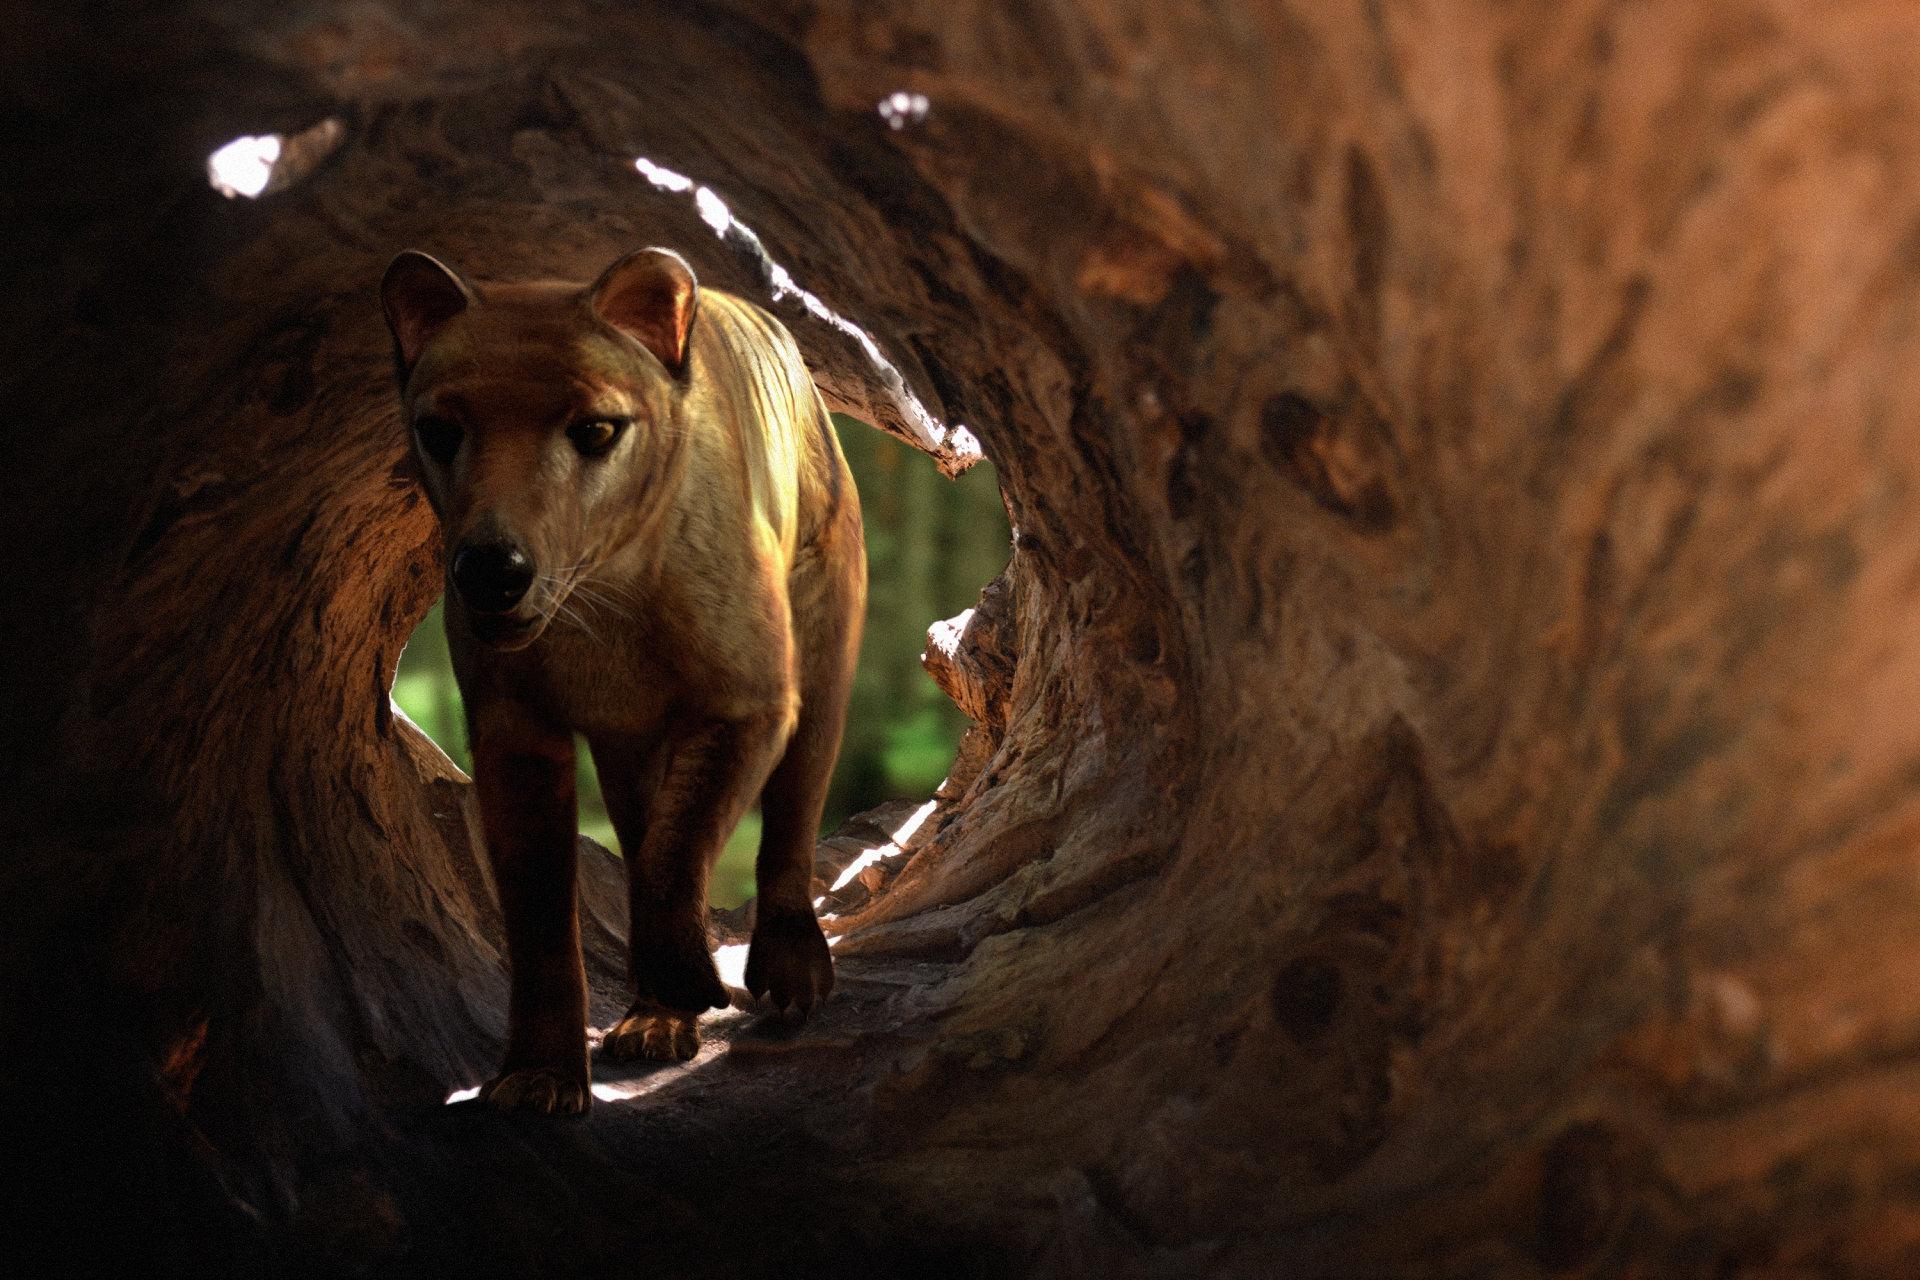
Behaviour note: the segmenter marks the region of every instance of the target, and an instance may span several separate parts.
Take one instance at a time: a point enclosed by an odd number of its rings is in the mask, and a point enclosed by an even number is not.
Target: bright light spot
[[[719,947],[714,954],[715,962],[722,980],[726,985],[737,988],[744,988],[745,984],[744,973],[749,947],[747,943]]]
[[[677,192],[685,192],[692,189],[694,183],[689,177],[655,164],[643,156],[635,160],[635,168],[654,185],[660,189]]]
[[[266,189],[273,176],[273,170],[282,153],[284,138],[278,134],[238,137],[212,153],[207,160],[210,184],[228,198],[237,196],[256,197]]]
[[[877,109],[890,128],[897,131],[909,126],[924,123],[930,106],[927,96],[916,92],[896,91],[878,103]]]
[[[949,461],[958,460],[964,463],[954,473],[981,457],[976,440],[961,427],[962,438],[934,419],[867,331],[827,307],[819,297],[799,285],[783,265],[771,258],[756,233],[733,216],[722,198],[712,189],[644,157],[635,158],[635,170],[658,189],[682,194],[691,191],[700,216],[717,237],[752,257],[776,302],[792,296],[809,314],[855,341],[866,355],[924,447]],[[906,94],[909,115],[917,108],[916,121],[926,113],[925,97]],[[970,443],[971,453],[953,449],[956,438]]]
[[[954,424],[949,430],[947,444],[955,455],[973,461],[979,460],[984,454],[977,438],[967,427],[961,424]]]
[[[848,884],[862,871],[878,862],[884,856],[887,846],[878,846],[862,854],[845,868],[841,874],[830,887],[829,893],[837,892]]]
[[[643,1091],[644,1079],[619,1084],[595,1083],[590,1085],[591,1093],[596,1100],[609,1103],[629,1100]]]
[[[920,828],[936,807],[937,800],[928,800],[911,814],[892,835],[889,843],[868,850],[846,867],[829,889],[829,893],[837,892],[851,882],[865,869],[902,852],[902,847]]]
[[[968,629],[976,612],[976,608],[970,607],[951,618],[935,622],[929,629],[930,639],[937,640],[943,651],[949,654],[956,653],[960,642]]]
[[[695,200],[702,219],[716,235],[724,238],[733,221],[730,212],[724,202],[707,186],[699,186],[695,193]]]
[[[892,835],[892,842],[896,845],[902,845],[918,831],[937,806],[937,801],[930,799],[917,809]]]
[[[273,134],[238,137],[209,155],[207,165],[210,184],[227,197],[243,196],[253,198],[285,189],[315,171],[336,150],[346,135],[345,125],[339,118],[327,117],[292,135]]]
[[[590,1090],[595,1099],[610,1103],[630,1100],[646,1092],[664,1077],[658,1075],[609,1083],[597,1082],[590,1084]],[[469,1101],[478,1097],[480,1090],[479,1085],[455,1091],[447,1096],[446,1105]]]

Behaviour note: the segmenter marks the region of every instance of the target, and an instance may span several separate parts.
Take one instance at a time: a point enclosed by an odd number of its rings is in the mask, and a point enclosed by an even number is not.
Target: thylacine
[[[629,870],[633,1007],[602,1045],[613,1057],[688,1058],[696,1051],[698,1014],[729,1002],[710,955],[706,930],[708,872],[723,843],[757,796],[765,815],[746,985],[780,1004],[809,1008],[832,988],[832,962],[809,898],[813,849],[851,685],[866,588],[859,503],[822,400],[789,333],[757,306],[699,285],[679,256],[653,248],[620,259],[591,286],[552,282],[476,285],[423,253],[404,252],[388,267],[381,294],[398,358],[402,405],[448,556],[447,632],[467,711],[484,832],[506,922],[512,989],[505,1063],[481,1093],[497,1107],[578,1113],[589,1106],[585,986],[575,902],[574,733],[587,738]]]

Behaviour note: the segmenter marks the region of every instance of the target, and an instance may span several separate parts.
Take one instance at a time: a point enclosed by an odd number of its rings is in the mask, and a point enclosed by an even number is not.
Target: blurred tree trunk
[[[1723,0],[1637,5],[1277,3],[1218,11],[1147,3],[334,5],[198,3],[27,8],[0,56],[10,133],[1,529],[13,563],[5,618],[0,1098],[23,1243],[104,1271],[124,1248],[185,1272],[847,1274],[1900,1276],[1920,1270],[1920,727],[1919,442],[1920,12],[1892,0],[1796,7]],[[654,1075],[598,1069],[607,1095],[584,1124],[544,1124],[439,1105],[488,1071],[503,1027],[498,921],[462,786],[388,708],[395,656],[439,588],[431,521],[406,465],[373,283],[395,249],[417,244],[480,276],[586,276],[639,244],[681,247],[708,282],[767,297],[767,266],[633,166],[636,155],[710,185],[796,281],[870,328],[893,373],[790,294],[781,303],[834,405],[961,463],[913,410],[975,431],[1006,487],[1017,550],[967,626],[944,630],[928,666],[980,719],[964,776],[935,813],[888,810],[822,847],[842,988],[805,1030],[724,1014],[702,1060]],[[303,129],[330,115],[345,127],[325,164],[255,203],[211,192],[204,157],[235,135]],[[590,855],[584,901],[598,1018],[622,998],[615,869]]]

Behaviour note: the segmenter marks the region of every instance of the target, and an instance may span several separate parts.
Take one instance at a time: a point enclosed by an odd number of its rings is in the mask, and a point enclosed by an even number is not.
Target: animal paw
[[[643,999],[636,1002],[622,1020],[607,1032],[602,1042],[602,1053],[618,1062],[639,1059],[665,1062],[690,1060],[697,1054],[699,1045],[698,1014],[671,1009],[654,1000]]]
[[[675,943],[666,938],[642,933],[633,947],[633,972],[641,1003],[651,1000],[674,1011],[695,1016],[709,1008],[727,1008],[732,1000],[720,978],[702,933],[698,941]]]
[[[564,1068],[538,1067],[503,1072],[483,1086],[479,1098],[499,1111],[525,1111],[543,1114],[576,1115],[585,1113],[591,1105],[591,1095],[587,1079]]]
[[[792,1006],[804,1013],[826,998],[834,986],[833,961],[824,935],[812,910],[767,915],[757,922],[751,940],[745,972],[745,985],[754,996],[766,996],[781,1010]]]

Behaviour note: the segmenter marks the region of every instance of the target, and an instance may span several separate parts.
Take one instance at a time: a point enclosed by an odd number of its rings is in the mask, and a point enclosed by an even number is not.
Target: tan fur
[[[585,993],[574,913],[573,732],[589,739],[630,872],[634,1012],[607,1036],[606,1052],[679,1058],[691,1054],[699,1010],[726,1002],[705,938],[706,882],[713,858],[756,795],[767,820],[760,854],[758,923],[749,956],[749,988],[807,1009],[832,987],[831,963],[808,897],[812,848],[842,725],[866,588],[858,502],[824,406],[791,337],[770,315],[738,297],[698,290],[679,259],[653,250],[619,262],[594,286],[548,283],[473,286],[420,254],[397,259],[383,292],[400,362],[408,421],[450,420],[464,432],[457,456],[443,466],[416,443],[424,482],[443,526],[449,557],[471,541],[505,537],[526,550],[540,576],[509,618],[477,618],[448,590],[448,636],[469,717],[482,815],[508,926],[514,989],[506,1064],[483,1093],[498,1105],[570,1112],[586,1108]],[[632,419],[606,457],[581,457],[567,428],[594,419]]]

